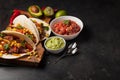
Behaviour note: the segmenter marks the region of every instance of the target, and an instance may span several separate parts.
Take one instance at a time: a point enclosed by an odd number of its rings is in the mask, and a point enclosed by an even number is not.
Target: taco
[[[38,30],[40,38],[40,42],[41,41],[49,37],[51,33],[51,28],[50,30],[49,24],[42,20],[37,18],[29,18],[36,26],[36,27]]]
[[[0,56],[1,58],[10,59],[18,58],[23,56],[26,55],[33,53],[36,49],[36,47],[33,41],[32,40],[21,33],[15,31],[11,31],[5,30],[6,31],[2,31],[0,34]]]
[[[27,36],[28,37],[37,45],[40,39],[38,31],[36,28],[36,25],[24,15],[20,15],[18,16],[13,20],[13,24],[8,26],[6,29],[7,30],[19,32]]]

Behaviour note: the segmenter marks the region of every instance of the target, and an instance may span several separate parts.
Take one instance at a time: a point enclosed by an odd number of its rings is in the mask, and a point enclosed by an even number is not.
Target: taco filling
[[[47,31],[49,30],[49,27],[48,26],[44,26],[43,23],[38,23],[37,21],[33,20],[32,21],[36,26],[38,30],[40,35],[40,39],[42,40],[46,37],[49,37],[49,34],[44,31]]]
[[[15,36],[7,34],[1,33],[0,34],[0,54],[17,54],[31,52],[33,49],[33,47],[27,42],[23,39],[21,39]]]
[[[9,25],[6,29],[6,30],[15,31],[19,32],[27,36],[28,37],[35,43],[37,42],[35,37],[33,33],[28,29],[19,24],[15,25],[17,26],[11,25]]]

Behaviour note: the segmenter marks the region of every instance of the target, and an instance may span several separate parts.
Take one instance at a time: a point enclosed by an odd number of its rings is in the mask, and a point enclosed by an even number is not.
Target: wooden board
[[[37,56],[35,55],[30,56],[26,56],[16,59],[6,59],[0,58],[0,64],[10,65],[14,65],[27,66],[37,66],[41,63],[40,62],[42,59],[44,52],[44,48],[43,48],[41,43],[39,43],[37,47]],[[29,13],[29,12],[21,10],[20,9],[20,13],[21,15],[25,15],[29,18],[33,18],[32,17]],[[40,18],[42,20],[48,23],[49,23],[52,18],[50,17],[44,17],[44,16]],[[6,28],[11,25],[9,24]]]
[[[40,63],[40,62],[42,59],[44,52],[44,48],[43,48],[41,43],[39,43],[37,47],[37,53],[35,55],[27,56],[22,57],[17,59],[6,59],[0,58],[0,63],[3,64],[8,65],[12,65],[15,66],[13,65],[27,66],[36,66],[37,67]]]

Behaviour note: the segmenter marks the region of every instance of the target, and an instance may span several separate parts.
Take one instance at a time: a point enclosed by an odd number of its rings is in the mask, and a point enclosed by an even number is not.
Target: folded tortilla
[[[19,32],[25,35],[31,39],[32,39],[35,44],[37,45],[38,44],[40,39],[38,30],[37,29],[35,24],[24,15],[20,15],[16,17],[13,21],[13,25],[10,25],[6,28],[7,30]]]
[[[18,58],[23,56],[26,55],[33,53],[36,49],[36,47],[33,41],[29,38],[23,34],[15,31],[11,31],[5,30],[6,31],[2,31],[0,34],[0,56],[1,58],[10,59]]]
[[[49,37],[51,33],[51,30],[49,24],[42,20],[37,18],[29,18],[36,26],[36,27],[38,30],[40,38],[40,42],[41,41]]]

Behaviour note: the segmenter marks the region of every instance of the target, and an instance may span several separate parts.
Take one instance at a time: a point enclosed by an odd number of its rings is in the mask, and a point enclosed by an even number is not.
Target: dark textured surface
[[[0,80],[120,80],[120,30],[120,1],[118,0],[99,0],[101,1],[93,0],[63,0],[65,1],[59,0],[0,0],[0,30],[3,30],[8,23],[8,18],[9,20],[11,10],[15,8],[26,10],[28,6],[33,4],[37,4],[40,6],[44,6],[48,5],[54,7],[54,8],[65,9],[69,14],[77,17],[81,19],[84,23],[84,28],[80,35],[75,39],[70,41],[69,42],[69,43],[75,41],[79,44],[78,46],[79,50],[77,54],[73,56],[67,57],[63,59],[56,64],[51,64],[60,56],[58,55],[54,55],[47,53],[45,53],[45,55],[40,65],[40,67],[36,68],[23,67],[13,66],[6,66],[0,65]]]

